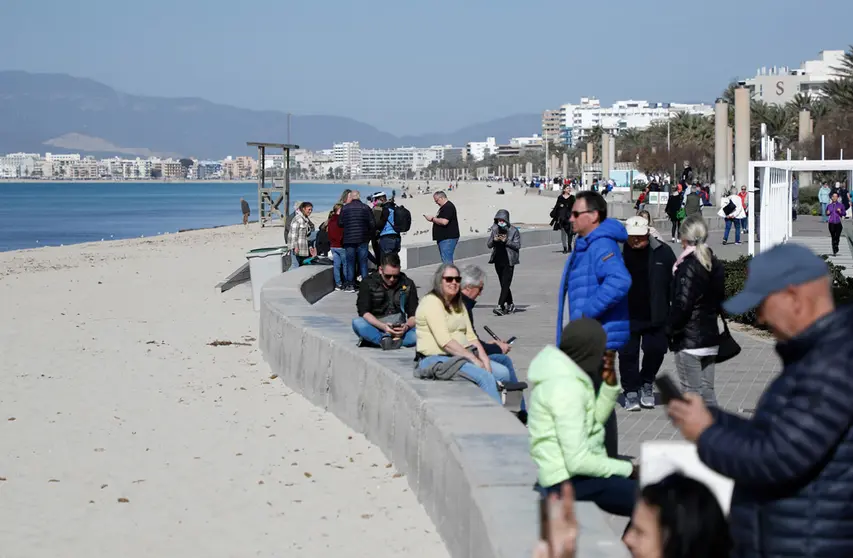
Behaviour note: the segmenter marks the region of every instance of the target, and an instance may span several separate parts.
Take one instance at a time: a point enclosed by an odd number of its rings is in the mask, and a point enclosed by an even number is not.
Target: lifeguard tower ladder
[[[247,146],[255,146],[258,150],[258,195],[259,223],[261,227],[271,224],[276,218],[280,219],[283,226],[287,215],[290,210],[290,151],[300,147],[293,144],[258,142],[247,142]],[[278,183],[274,177],[270,179],[270,184],[266,183],[265,157],[267,148],[281,149],[283,153],[283,162],[284,168],[283,179]]]

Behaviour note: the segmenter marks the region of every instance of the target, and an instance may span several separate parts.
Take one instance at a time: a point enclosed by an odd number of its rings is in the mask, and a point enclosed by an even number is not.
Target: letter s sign
[[[776,83],[776,88],[777,96],[781,96],[785,93],[784,85],[782,81],[780,81]]]

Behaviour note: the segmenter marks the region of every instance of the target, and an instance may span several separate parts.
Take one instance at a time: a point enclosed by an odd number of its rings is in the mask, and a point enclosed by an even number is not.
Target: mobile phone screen
[[[668,404],[671,400],[676,399],[684,400],[682,393],[668,376],[663,376],[656,379],[655,382],[660,391],[661,399],[664,404]]]

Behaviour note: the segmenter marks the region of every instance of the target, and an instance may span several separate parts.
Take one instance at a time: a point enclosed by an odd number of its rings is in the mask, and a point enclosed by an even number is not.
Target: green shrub
[[[727,299],[742,291],[747,277],[747,267],[750,257],[742,256],[735,260],[722,260],[725,271],[725,295]],[[843,275],[844,266],[838,266],[829,261],[827,255],[820,256],[826,261],[831,279],[832,290],[836,305],[840,306],[853,303],[853,280]],[[755,311],[751,311],[744,314],[727,316],[730,320],[763,329],[767,328],[757,323],[757,316]],[[846,237],[842,241],[846,241]]]

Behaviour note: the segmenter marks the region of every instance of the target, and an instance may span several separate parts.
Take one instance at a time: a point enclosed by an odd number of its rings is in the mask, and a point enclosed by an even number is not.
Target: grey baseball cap
[[[816,255],[807,247],[794,243],[787,243],[778,245],[752,259],[748,264],[747,279],[743,290],[725,302],[722,307],[731,314],[743,314],[757,307],[770,295],[791,286],[801,285],[828,275],[828,269],[825,261]]]

